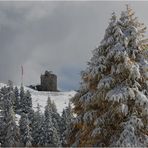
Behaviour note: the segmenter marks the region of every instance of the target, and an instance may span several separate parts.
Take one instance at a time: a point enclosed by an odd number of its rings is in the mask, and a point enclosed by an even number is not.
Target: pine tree
[[[4,146],[7,147],[14,147],[19,146],[20,142],[19,135],[20,137],[19,133],[19,129],[15,122],[15,114],[12,107],[11,107],[7,113],[7,116],[5,118],[5,135]]]
[[[62,124],[61,125],[62,119],[60,115],[57,111],[57,109],[56,105],[54,101],[52,101],[51,104],[51,114],[53,126],[55,127],[60,138],[60,142],[61,141],[63,132],[63,126],[61,126]]]
[[[82,73],[82,82],[79,91],[72,100],[74,107],[74,113],[77,115],[76,118],[71,125],[71,130],[68,141],[71,146],[116,146],[121,147],[134,146],[132,147],[148,146],[148,74],[148,52],[146,52],[148,46],[146,39],[143,39],[146,28],[143,24],[138,22],[137,17],[134,16],[134,12],[127,5],[127,10],[122,12],[120,19],[117,19],[115,13],[113,13],[108,27],[106,29],[104,38],[101,42],[100,46],[93,51],[93,55],[88,64],[87,68]]]
[[[33,120],[32,123],[32,136],[33,140],[32,145],[35,146],[41,146],[39,145],[40,141],[41,137],[40,138],[42,131],[42,129],[44,118],[40,110],[40,107],[38,103],[37,108],[37,110],[34,114]]]
[[[31,112],[32,108],[32,100],[30,92],[27,90],[25,93],[22,87],[21,89],[20,96],[21,100],[20,101],[21,112],[27,113]]]
[[[72,111],[72,108],[70,102],[67,107],[65,107],[67,108],[63,110],[65,110],[65,114],[63,116],[65,119],[67,127],[73,120],[74,118]]]
[[[19,91],[17,87],[14,88],[15,100],[15,111],[18,112],[20,108],[20,100]]]
[[[24,87],[22,85],[20,88],[20,105],[19,103],[20,107],[20,111],[18,112],[22,112],[22,110],[24,107],[24,100],[25,94]]]
[[[62,145],[60,143],[60,139],[57,131],[53,124],[52,119],[52,114],[51,101],[49,97],[48,96],[47,104],[45,108],[44,119],[45,117],[44,122],[42,126],[42,129],[40,137],[40,138],[39,142],[40,141],[39,145],[42,146],[54,147]]]
[[[5,96],[7,92],[6,91],[6,87],[2,88],[0,90],[0,144],[3,145],[4,143],[5,136],[5,132],[4,127],[5,129],[4,116],[4,94]]]
[[[57,113],[57,109],[56,105],[54,101],[51,102],[52,112]]]
[[[4,126],[3,117],[0,111],[0,147],[4,142],[4,132],[5,134],[4,130]]]
[[[70,125],[74,118],[74,115],[73,117],[71,105],[69,102],[68,108],[67,106],[64,110],[63,108],[62,117],[62,121],[60,126],[63,127],[62,136],[61,135],[62,139],[62,146],[67,146],[67,138],[69,135],[70,129]]]
[[[32,100],[30,92],[27,90],[26,93],[26,95],[25,95],[27,99],[25,100],[27,100],[26,105],[27,103],[28,108],[32,108]]]
[[[2,132],[4,137],[3,139],[2,146],[6,146],[10,147],[15,146],[19,146],[19,130],[17,124],[16,126],[15,118],[15,114],[13,108],[14,110],[13,103],[13,99],[14,95],[12,91],[10,90],[12,89],[7,88],[3,88],[3,108],[2,106],[3,110],[3,114],[2,112],[3,120],[3,130]]]
[[[10,106],[8,105],[12,106],[14,111],[15,111],[15,105],[16,99],[13,89],[13,84],[10,84],[12,83],[10,80],[9,84],[10,82],[9,86],[7,87],[5,87],[1,90],[5,93],[4,94],[3,98],[5,99],[2,101],[6,103],[7,102],[9,103],[4,105],[7,106],[7,105]]]
[[[13,90],[13,81],[9,80],[8,81],[8,87],[12,92]]]
[[[59,135],[61,134],[61,129],[60,125],[61,121],[61,118],[58,112],[57,111],[56,105],[54,101],[51,101],[50,97],[48,97],[47,104],[47,106],[45,108],[45,117],[48,112],[49,112],[50,109],[51,118],[53,119],[51,119],[54,127],[55,127]],[[46,112],[47,110],[47,113]]]
[[[21,115],[20,123],[19,121],[20,133],[20,137],[22,146],[31,146],[32,144],[31,129],[29,126],[29,120],[27,114],[23,113]]]
[[[22,114],[23,113],[27,114],[28,121],[28,125],[30,128],[30,132],[32,132],[34,116],[34,110],[32,108],[32,98],[30,92],[27,90],[25,93],[23,86],[21,86],[20,93],[20,113]]]
[[[14,108],[15,96],[13,90],[13,86],[11,85],[8,87],[3,87],[0,92],[1,95],[0,104],[1,113],[0,111],[1,116],[0,119],[1,124],[0,137],[0,142],[2,146],[19,146],[19,130],[17,124],[16,126],[15,117]]]

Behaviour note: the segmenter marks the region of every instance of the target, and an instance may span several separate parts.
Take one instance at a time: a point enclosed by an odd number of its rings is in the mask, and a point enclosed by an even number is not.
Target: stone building
[[[45,73],[41,75],[40,80],[41,78],[41,82],[40,87],[41,91],[57,91],[57,76],[51,72],[49,71],[45,71]]]

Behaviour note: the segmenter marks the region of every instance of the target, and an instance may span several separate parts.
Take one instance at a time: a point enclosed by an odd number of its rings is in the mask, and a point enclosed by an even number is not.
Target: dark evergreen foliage
[[[54,147],[65,146],[67,142],[63,142],[63,137],[65,134],[69,118],[68,108],[67,106],[66,112],[66,116],[63,118],[57,111],[56,105],[55,104],[53,100],[52,102],[49,96],[47,103],[47,104],[45,108],[44,114],[40,111],[40,107],[39,104],[36,111],[33,110],[32,105],[32,100],[31,95],[29,91],[25,91],[23,86],[21,86],[20,91],[17,87],[13,88],[10,84],[10,86],[1,88],[0,91],[0,142],[1,146],[7,146],[11,147],[22,146],[26,147],[27,146],[43,146]],[[17,113],[17,118],[15,116]],[[22,117],[20,119],[18,117]],[[15,119],[19,120],[19,122]],[[66,123],[65,121],[66,118]],[[64,138],[65,141],[65,136]]]
[[[32,144],[31,129],[29,124],[30,124],[28,117],[28,115],[24,113],[22,113],[21,116],[20,123],[19,121],[20,133],[20,138],[22,146],[31,146]]]

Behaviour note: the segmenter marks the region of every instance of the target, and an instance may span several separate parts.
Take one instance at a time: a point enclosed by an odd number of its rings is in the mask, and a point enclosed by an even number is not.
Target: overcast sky
[[[91,56],[91,50],[98,46],[104,35],[104,33],[109,21],[110,15],[114,10],[120,16],[121,11],[125,9],[125,4],[130,4],[138,16],[140,21],[144,22],[147,27],[148,25],[148,2],[0,2],[0,82],[6,83],[9,78],[16,84],[20,84],[21,76],[21,65],[24,65],[24,82],[26,85],[40,83],[40,74],[47,70],[53,71],[58,77],[58,89],[65,90],[78,89],[80,80],[80,71],[84,69]]]

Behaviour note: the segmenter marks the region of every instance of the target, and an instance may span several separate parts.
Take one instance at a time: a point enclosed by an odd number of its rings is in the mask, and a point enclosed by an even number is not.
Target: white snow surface
[[[29,88],[25,86],[24,85],[24,89],[25,91],[29,90],[31,94],[32,98],[33,109],[36,111],[37,107],[37,104],[41,105],[40,106],[41,111],[44,112],[44,108],[46,105],[48,97],[50,97],[52,101],[54,101],[56,105],[58,113],[61,114],[63,110],[66,106],[68,106],[69,101],[76,93],[76,91],[70,90],[72,91],[63,92],[65,91],[59,92],[51,92],[37,91]],[[6,84],[0,83],[0,88],[4,86],[6,86]],[[20,88],[20,86],[16,86],[19,88]]]
[[[49,92],[37,91],[30,89],[26,87],[25,89],[27,90],[27,88],[30,92],[32,97],[33,109],[36,110],[37,104],[39,104],[42,112],[44,112],[44,108],[46,105],[48,97],[50,97],[52,101],[54,101],[56,105],[58,113],[60,113],[61,114],[63,110],[67,105],[68,107],[68,105],[70,98],[72,98],[76,93],[75,91],[61,92]]]
[[[1,83],[0,84],[0,88],[5,87],[3,86],[7,86],[7,84]]]
[[[19,123],[21,116],[17,114],[15,114],[15,121],[17,126],[19,126]]]

